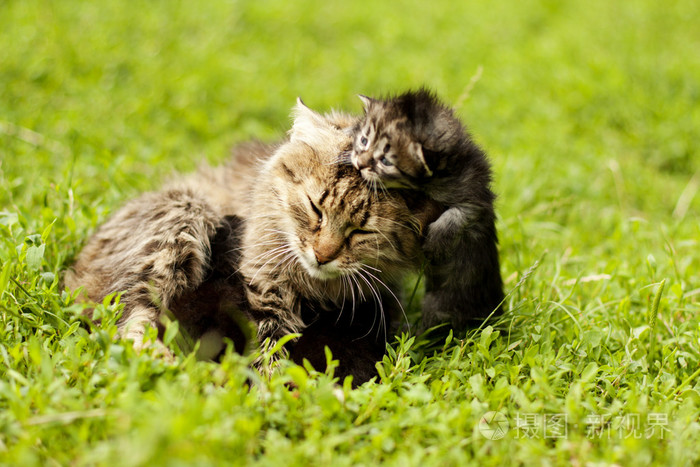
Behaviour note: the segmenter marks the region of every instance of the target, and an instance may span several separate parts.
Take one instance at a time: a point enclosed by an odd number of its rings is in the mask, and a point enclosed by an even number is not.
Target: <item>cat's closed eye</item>
[[[374,232],[372,231],[361,229],[354,229],[349,232],[348,237],[350,237],[356,235],[363,235],[374,234]]]
[[[357,228],[353,226],[349,226],[345,231],[345,236],[348,240],[349,239],[355,236],[361,236],[365,235],[374,234],[377,232],[373,231],[360,228]]]
[[[321,221],[323,217],[323,214],[321,210],[311,198],[307,196],[308,199],[310,204],[311,208],[316,215],[320,224]]]

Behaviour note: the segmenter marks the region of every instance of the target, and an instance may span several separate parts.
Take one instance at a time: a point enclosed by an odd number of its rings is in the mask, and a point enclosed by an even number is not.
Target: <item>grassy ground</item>
[[[458,2],[437,0],[404,4],[246,1],[166,2],[0,0],[0,465],[121,465],[164,464],[363,465],[572,464],[596,463],[689,465],[700,461],[700,247],[700,163],[697,130],[700,126],[700,5],[696,2]],[[113,341],[114,323],[106,322],[90,334],[79,325],[80,308],[60,285],[61,276],[97,224],[129,198],[153,187],[174,171],[190,171],[202,160],[221,161],[232,144],[249,138],[278,139],[289,126],[288,112],[298,94],[313,108],[361,109],[354,93],[376,94],[426,83],[454,104],[492,157],[496,175],[503,274],[509,294],[506,314],[498,326],[440,342],[401,337],[381,364],[381,378],[356,390],[334,385],[330,375],[307,374],[291,364],[273,379],[247,387],[247,359],[230,354],[220,366],[181,355],[173,365]],[[479,422],[487,411],[499,411],[510,426],[504,438]],[[296,381],[298,393],[285,389],[288,380]]]

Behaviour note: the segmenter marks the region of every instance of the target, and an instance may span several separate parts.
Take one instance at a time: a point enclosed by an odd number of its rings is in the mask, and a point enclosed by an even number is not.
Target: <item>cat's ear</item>
[[[329,124],[325,118],[305,105],[299,96],[297,102],[292,112],[293,120],[292,128],[289,132],[291,141],[304,141],[308,142],[314,139],[320,128],[328,129]]]
[[[370,107],[376,100],[364,95],[360,94],[358,94],[358,96],[363,103],[364,109],[366,113]]]
[[[425,171],[425,176],[429,177],[433,175],[433,173],[426,161],[422,145],[419,143],[414,141],[409,144],[408,149],[409,155],[414,159],[420,162],[422,166]]]

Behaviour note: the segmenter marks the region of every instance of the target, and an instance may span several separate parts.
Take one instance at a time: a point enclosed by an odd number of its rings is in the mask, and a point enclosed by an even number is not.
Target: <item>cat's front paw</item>
[[[263,339],[259,349],[259,354],[252,363],[252,367],[256,368],[262,377],[269,378],[279,366],[282,361],[290,358],[290,349],[284,344],[295,340],[292,335],[283,337],[279,340],[276,338],[270,337]]]
[[[152,341],[143,340],[143,336],[138,340],[133,340],[133,349],[138,353],[150,351],[153,356],[161,359],[168,363],[174,363],[176,360],[175,355],[171,349],[169,348],[160,340]]]
[[[275,353],[270,353],[269,350],[262,349],[260,354],[252,363],[253,368],[255,368],[263,378],[270,378],[282,361],[288,358],[288,353],[285,348]]]

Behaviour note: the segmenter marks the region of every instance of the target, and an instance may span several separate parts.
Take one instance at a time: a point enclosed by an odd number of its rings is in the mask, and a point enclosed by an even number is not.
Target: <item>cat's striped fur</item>
[[[376,193],[369,189],[355,169],[334,163],[351,147],[347,129],[355,123],[355,118],[339,113],[321,115],[310,110],[299,101],[289,139],[278,147],[255,144],[239,147],[232,161],[223,167],[206,169],[168,185],[164,190],[144,195],[123,207],[92,236],[65,282],[70,288],[84,287],[84,297],[99,302],[109,293],[123,291],[124,313],[118,324],[123,336],[139,346],[146,326],[156,326],[162,309],[176,308],[183,296],[192,297],[212,271],[211,242],[225,223],[225,215],[243,219],[244,227],[240,248],[223,259],[232,263],[222,269],[234,271],[228,279],[242,285],[243,296],[232,299],[255,324],[258,340],[272,342],[289,333],[302,331],[314,315],[362,310],[376,309],[378,323],[383,321],[397,303],[390,288],[403,273],[421,262],[420,239],[423,227],[438,215],[436,206],[414,193]],[[187,307],[190,318],[198,303],[190,302]]]

